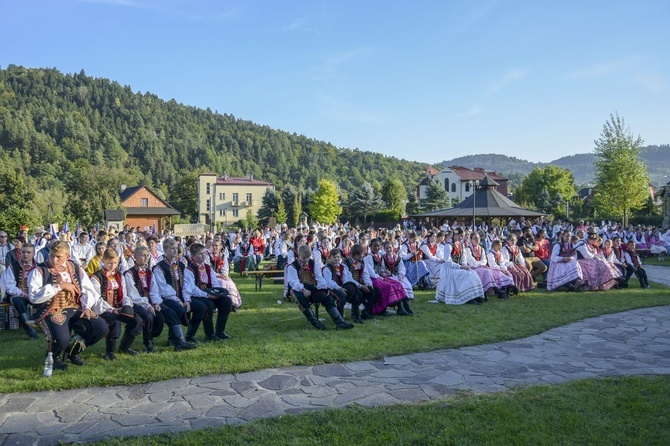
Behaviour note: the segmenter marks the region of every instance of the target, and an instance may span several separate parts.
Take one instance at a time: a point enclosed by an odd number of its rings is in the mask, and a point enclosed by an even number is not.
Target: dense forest
[[[501,172],[510,179],[509,185],[513,188],[517,187],[523,178],[537,167],[543,168],[548,165],[552,165],[570,170],[578,186],[593,183],[595,174],[594,168],[595,154],[589,153],[563,157],[548,163],[534,163],[505,155],[495,154],[485,154],[465,156],[442,162],[438,165],[445,166],[460,165],[471,168],[480,167]],[[646,165],[651,183],[657,186],[665,185],[670,179],[670,144],[664,144],[659,146],[653,145],[642,147],[640,154],[641,159]]]
[[[338,148],[326,142],[256,124],[230,115],[183,105],[173,100],[165,101],[150,93],[134,92],[132,88],[107,79],[89,77],[83,71],[77,74],[64,74],[55,69],[32,69],[11,65],[0,72],[0,214],[32,224],[78,218],[83,224],[100,220],[104,209],[119,208],[118,189],[120,184],[147,184],[170,200],[179,198],[179,180],[194,172],[207,171],[234,176],[253,174],[255,178],[274,183],[279,191],[288,184],[300,191],[315,190],[320,179],[334,180],[344,195],[353,193],[369,181],[378,191],[385,180],[392,178],[399,179],[410,193],[425,174],[426,165],[370,152]]]

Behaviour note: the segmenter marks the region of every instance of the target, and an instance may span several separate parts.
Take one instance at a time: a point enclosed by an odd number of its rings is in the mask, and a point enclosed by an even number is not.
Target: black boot
[[[493,287],[493,289],[495,293],[499,299],[506,299],[507,297],[504,291],[496,287]]]
[[[336,329],[339,330],[350,329],[354,327],[354,325],[349,323],[345,322],[335,306],[333,306],[329,308],[328,307],[327,311],[333,321],[336,325]]]
[[[316,329],[321,330],[326,330],[326,326],[320,321],[317,319],[312,310],[311,307],[304,309],[303,313],[307,319]]]
[[[115,353],[116,347],[116,339],[107,339],[106,342],[106,352],[104,356],[104,360],[115,361],[116,359]]]
[[[192,320],[188,327],[188,330],[185,337],[185,340],[190,343],[197,345],[198,343],[197,339],[195,337],[196,334],[201,321],[194,321]]]
[[[364,323],[362,319],[361,318],[359,304],[353,303],[352,302],[351,314],[352,312],[352,317],[353,321],[357,323],[362,324]]]
[[[131,335],[125,332],[120,342],[119,351],[121,353],[125,353],[133,356],[138,354],[138,352],[131,348],[134,341],[136,337]]]
[[[28,315],[25,313],[21,313],[19,316],[20,321],[23,325],[26,332],[32,341],[33,340],[39,339],[39,337],[37,333],[34,328],[30,325]]]
[[[397,305],[397,310],[396,314],[400,316],[411,316],[411,314],[407,311],[406,310],[403,305],[403,301],[400,301]]]
[[[413,310],[410,308],[409,303],[409,299],[405,298],[401,303],[401,305],[406,312],[413,316],[414,314]]]
[[[153,337],[151,332],[145,332],[143,333],[143,337],[144,351],[147,353],[152,353],[154,352],[154,348]]]
[[[78,354],[86,348],[84,339],[79,336],[80,335],[75,335],[72,339],[71,343],[68,347],[64,354],[72,363],[79,366],[83,366],[84,362]]]
[[[197,344],[190,343],[186,341],[184,337],[183,332],[181,325],[175,325],[169,328],[171,332],[174,344],[174,351],[179,351],[184,350],[193,349],[197,348]]]

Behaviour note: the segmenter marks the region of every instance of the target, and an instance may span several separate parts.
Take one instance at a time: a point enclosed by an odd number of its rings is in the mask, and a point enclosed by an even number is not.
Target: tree
[[[577,195],[572,173],[567,169],[563,169],[553,165],[548,165],[543,168],[537,167],[522,181],[520,186],[514,191],[514,201],[520,204],[524,204],[535,208],[542,212],[550,212],[553,210],[551,204],[551,198],[556,197],[558,193],[564,199],[568,200]]]
[[[594,152],[596,156],[596,184],[594,198],[594,205],[598,213],[604,216],[621,217],[623,223],[626,227],[631,210],[640,208],[649,194],[649,180],[645,165],[639,161],[639,154],[643,141],[640,136],[634,137],[622,118],[618,114],[610,115],[610,120],[605,122],[600,138],[594,141],[595,145]]]
[[[287,212],[286,212],[283,200],[284,199],[280,199],[279,202],[277,211],[275,215],[277,223],[279,224],[283,224],[287,222]]]
[[[426,190],[426,198],[424,206],[424,210],[428,212],[440,209],[448,208],[450,204],[449,203],[448,195],[446,191],[440,183],[440,182],[436,180],[431,180]]]
[[[197,214],[198,206],[198,198],[197,187],[199,172],[195,171],[196,172],[184,173],[181,175],[174,188],[171,189],[169,198],[172,205],[186,216],[187,219],[191,220]]]
[[[407,193],[401,181],[397,179],[389,179],[383,183],[381,190],[381,195],[388,211],[390,211],[394,219],[398,219],[402,217],[405,211],[405,204],[407,201]]]
[[[312,201],[308,208],[312,219],[322,223],[331,224],[337,221],[338,217],[342,212],[342,208],[339,203],[339,195],[336,184],[329,180],[319,180],[317,190],[311,197]]]
[[[260,224],[267,224],[270,218],[276,214],[280,200],[276,192],[268,188],[265,192],[262,198],[262,203],[261,207],[258,212],[258,216]]]
[[[379,210],[381,206],[381,197],[375,194],[374,188],[371,183],[365,182],[361,188],[352,195],[348,205],[353,216],[362,217],[364,224],[367,220],[367,216]]]
[[[259,223],[257,218],[254,215],[251,209],[248,209],[247,212],[245,220],[245,226],[247,230],[253,230],[257,228]]]
[[[300,224],[300,217],[302,213],[302,202],[301,193],[299,192],[294,195],[293,213],[291,222],[295,228]]]

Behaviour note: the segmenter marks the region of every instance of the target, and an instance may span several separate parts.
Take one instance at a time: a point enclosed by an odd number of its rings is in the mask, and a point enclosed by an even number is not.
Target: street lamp
[[[566,200],[566,219],[570,220],[569,219],[569,200]]]

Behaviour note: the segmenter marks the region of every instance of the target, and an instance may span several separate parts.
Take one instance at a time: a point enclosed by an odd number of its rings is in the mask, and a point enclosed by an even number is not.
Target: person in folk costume
[[[523,257],[527,270],[530,271],[534,281],[543,276],[547,269],[547,265],[537,256],[537,252],[540,248],[537,244],[530,226],[524,226],[522,236],[517,240],[517,245]]]
[[[616,234],[612,239],[612,248],[615,259],[618,261],[614,263],[615,265],[623,276],[623,282],[620,281],[620,285],[627,288],[629,279],[634,273],[634,267],[626,263],[626,260],[624,255],[628,245],[623,245],[621,237]]]
[[[577,260],[582,269],[584,277],[584,283],[581,289],[590,291],[601,290],[608,290],[616,286],[621,275],[618,269],[613,265],[603,259],[597,252],[596,242],[599,236],[595,233],[588,233],[586,241],[580,240],[575,246],[577,253]]]
[[[290,293],[290,287],[288,281],[287,271],[288,265],[292,264],[296,260],[299,247],[305,245],[309,247],[307,243],[307,237],[301,233],[297,233],[293,243],[293,247],[289,251],[287,257],[287,263],[284,269],[284,297],[288,299],[295,298],[295,295]]]
[[[20,235],[13,238],[11,245],[14,248],[7,252],[5,259],[5,267],[8,268],[14,263],[20,263],[21,259],[21,249],[24,244],[30,244],[26,242],[26,236]]]
[[[426,241],[419,246],[423,254],[423,261],[428,269],[430,281],[438,281],[442,266],[444,260],[437,257],[438,249],[437,236],[434,232],[429,233]]]
[[[315,263],[311,256],[312,252],[308,245],[303,245],[298,248],[297,257],[292,263],[287,266],[287,278],[291,293],[295,296],[299,307],[309,322],[316,328],[320,330],[325,330],[326,326],[320,321],[316,317],[311,308],[311,303],[318,303],[324,306],[324,307],[335,324],[337,329],[349,329],[353,328],[353,324],[346,323],[339,312],[333,299],[330,295],[327,290],[319,289],[317,283],[323,283],[323,279],[319,270],[315,268]]]
[[[150,301],[150,292],[152,277],[152,272],[148,267],[150,255],[147,246],[138,246],[133,253],[134,265],[123,273],[126,290],[133,304],[134,312],[141,318],[144,323],[142,328],[144,349],[145,353],[154,353],[154,347],[153,339],[159,336],[162,332],[165,324],[164,314],[159,304],[152,304]],[[167,311],[170,315],[173,321],[179,322],[176,315],[169,308]]]
[[[107,248],[115,249],[119,255],[119,263],[118,268],[121,273],[125,272],[129,267],[127,260],[124,255],[124,251],[122,247],[118,238],[111,238],[107,244]]]
[[[252,271],[257,269],[256,257],[253,252],[254,248],[249,241],[249,235],[245,233],[242,236],[241,242],[237,246],[235,252],[235,256],[233,261],[234,265],[234,270],[237,272]]]
[[[122,246],[123,250],[123,254],[126,259],[130,259],[133,255],[135,247],[135,242],[133,234],[129,232],[124,235]]]
[[[487,259],[489,267],[491,270],[505,277],[501,279],[501,283],[509,284],[505,289],[506,296],[509,297],[510,294],[518,294],[518,290],[515,285],[512,274],[508,270],[502,254],[502,248],[503,244],[500,239],[495,239],[491,245],[491,249],[487,254]]]
[[[85,269],[87,268],[88,264],[94,256],[96,254],[95,250],[95,246],[89,243],[89,234],[85,231],[81,231],[78,237],[77,242],[72,244],[71,249],[71,258],[77,263]]]
[[[249,240],[249,242],[253,247],[253,253],[255,257],[256,265],[260,264],[264,258],[265,246],[265,242],[259,230],[255,230],[252,234],[252,236]]]
[[[35,321],[45,332],[47,344],[47,352],[53,352],[54,369],[63,370],[67,369],[67,365],[64,361],[66,356],[74,365],[85,365],[79,354],[87,347],[95,344],[107,334],[108,324],[93,311],[100,298],[82,267],[69,260],[70,248],[65,242],[57,241],[52,247],[48,261],[43,265],[38,265],[28,276],[29,300],[33,306],[37,306]],[[71,337],[71,331],[75,331],[75,336]]]
[[[628,244],[626,249],[624,253],[624,258],[627,265],[633,267],[634,273],[638,279],[640,283],[640,288],[651,288],[648,281],[647,274],[642,265],[642,261],[636,251],[636,245],[635,241],[631,240]]]
[[[423,289],[427,287],[427,279],[430,273],[426,265],[423,261],[423,253],[420,248],[420,244],[417,233],[411,230],[408,234],[408,240],[401,244],[399,254],[405,264],[406,276],[412,286],[418,286]]]
[[[516,289],[520,292],[524,292],[529,291],[535,288],[534,282],[531,274],[527,267],[524,259],[517,244],[517,238],[514,233],[510,233],[507,237],[505,245],[503,247],[502,252],[503,260],[507,269],[512,275]]]
[[[177,259],[178,249],[178,243],[173,239],[166,239],[163,243],[164,256],[160,262],[152,268],[152,279],[150,283],[150,299],[152,303],[160,305],[165,321],[169,328],[170,333],[168,339],[170,344],[174,344],[174,351],[196,348],[198,343],[186,342],[183,332],[182,325],[188,325],[188,315],[191,311],[192,302],[183,297],[183,281],[185,265]],[[198,305],[204,314],[204,306],[199,302]]]
[[[373,239],[370,244],[370,253],[363,259],[365,266],[363,273],[363,281],[366,285],[375,287],[380,290],[379,299],[370,309],[370,314],[377,315],[383,314],[389,306],[398,306],[397,314],[403,316],[413,315],[413,312],[409,306],[407,295],[402,284],[397,280],[391,277],[391,274],[384,266],[381,249],[381,242],[377,239]]]
[[[559,242],[554,245],[551,255],[551,261],[547,276],[547,289],[550,291],[556,290],[562,287],[567,287],[568,290],[573,290],[582,285],[584,278],[581,266],[576,258],[577,254],[574,246],[571,242],[572,234],[570,231],[566,230],[561,233]]]
[[[353,282],[358,287],[360,299],[365,308],[361,315],[361,320],[369,319],[373,319],[371,312],[372,307],[380,300],[380,289],[366,285],[363,278],[365,267],[363,260],[365,253],[365,248],[359,244],[352,245],[350,256],[343,261],[344,266],[348,269],[352,277]]]
[[[330,251],[328,258],[328,262],[322,269],[322,276],[323,282],[318,284],[318,288],[328,290],[331,294],[335,296],[336,305],[340,313],[344,318],[344,307],[346,303],[351,304],[351,310],[352,320],[357,323],[363,323],[360,313],[360,309],[361,299],[358,287],[354,282],[350,272],[346,266],[342,264],[342,256],[341,252],[337,247]]]
[[[149,249],[150,256],[149,261],[149,269],[153,270],[153,268],[163,259],[163,254],[158,250],[159,242],[157,235],[151,235],[146,238],[146,242]]]
[[[665,256],[668,251],[664,243],[664,239],[659,230],[655,230],[650,238],[650,252],[654,255],[658,255],[658,260],[661,262],[665,261]]]
[[[283,270],[288,263],[288,254],[291,248],[291,235],[287,230],[278,239],[275,245],[275,256],[277,260],[277,270]]]
[[[6,262],[7,256],[15,247],[10,243],[8,239],[8,235],[6,231],[0,230],[0,271],[5,267],[10,266]]]
[[[349,235],[345,233],[341,236],[340,241],[337,247],[341,250],[342,255],[343,259],[347,259],[351,254],[351,250],[354,244],[351,239]]]
[[[106,338],[106,351],[104,359],[112,361],[116,359],[115,353],[117,341],[121,334],[121,324],[125,324],[125,330],[119,346],[119,352],[134,355],[139,353],[132,348],[132,343],[142,330],[143,321],[140,316],[135,314],[132,300],[127,291],[126,286],[121,274],[118,270],[119,258],[118,252],[114,248],[109,248],[103,253],[102,262],[102,267],[90,277],[94,288],[101,297],[98,305],[94,308],[107,323],[109,328]]]
[[[227,252],[223,251],[223,245],[221,239],[213,243],[213,250],[210,256],[210,263],[214,270],[221,286],[228,291],[228,295],[232,302],[233,306],[232,311],[235,311],[241,307],[242,303],[241,297],[235,284],[229,275],[230,264],[229,263]]]
[[[480,243],[480,235],[476,231],[470,235],[471,244],[465,249],[461,261],[461,265],[464,265],[475,271],[479,277],[483,287],[485,297],[488,290],[492,290],[498,298],[505,299],[509,297],[506,291],[513,282],[499,271],[488,268],[486,253]],[[498,276],[497,282],[494,276]],[[500,286],[503,282],[504,286]]]
[[[620,276],[617,280],[618,282],[614,288],[627,288],[629,285],[625,278],[627,270],[626,265],[622,263],[618,260],[617,256],[612,239],[608,239],[604,241],[601,252],[603,259],[612,265],[619,270]]]
[[[34,340],[39,338],[37,333],[32,324],[28,315],[30,302],[29,299],[28,276],[37,265],[34,259],[35,249],[33,245],[29,244],[24,244],[21,249],[21,258],[20,262],[14,262],[5,270],[0,279],[0,288],[5,292],[0,292],[0,299],[6,292],[9,301],[16,311],[19,317],[20,322],[30,339]]]
[[[414,293],[413,288],[406,276],[405,265],[395,250],[394,245],[392,241],[386,241],[383,246],[384,253],[382,257],[385,269],[391,274],[391,277],[397,280],[402,284],[408,299],[413,301],[414,297]]]
[[[102,262],[102,257],[107,248],[106,242],[98,242],[95,246],[95,254],[90,260],[87,264],[85,271],[90,277],[101,268]]]
[[[462,228],[457,228],[451,233],[447,233],[445,241],[443,255],[444,262],[437,287],[436,296],[437,300],[446,304],[459,305],[471,302],[474,303],[483,303],[485,294],[481,281],[477,273],[466,266],[462,265],[462,258],[464,255],[464,249],[461,242],[461,238],[464,232]]]
[[[631,238],[635,243],[636,247],[641,250],[645,250],[649,249],[648,236],[643,232],[642,228],[638,226],[633,234]]]
[[[324,266],[328,264],[328,261],[332,247],[330,237],[322,233],[318,244],[313,248],[312,259],[315,261],[316,267],[322,270]]]
[[[229,315],[233,307],[233,303],[227,292],[223,296],[215,297],[204,291],[211,288],[220,288],[221,284],[214,268],[204,262],[207,256],[206,247],[199,243],[195,243],[190,246],[191,261],[184,273],[184,297],[202,303],[205,308],[203,323],[206,341],[218,341],[232,338],[225,331]],[[191,336],[195,335],[199,323],[196,319],[196,325],[193,320],[188,332]],[[215,329],[213,320],[215,310],[219,310]]]

